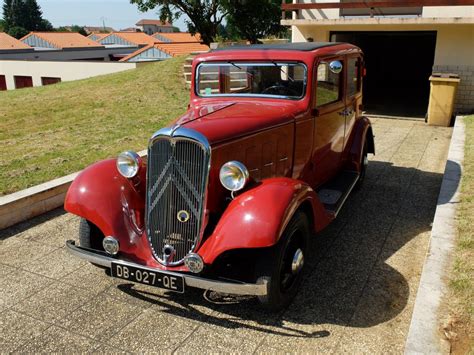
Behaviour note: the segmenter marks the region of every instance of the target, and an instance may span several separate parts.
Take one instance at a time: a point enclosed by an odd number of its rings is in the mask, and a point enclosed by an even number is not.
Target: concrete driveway
[[[207,302],[199,290],[190,290],[184,295],[169,294],[160,290],[130,284],[109,278],[101,270],[68,255],[64,247],[65,240],[77,237],[78,219],[59,210],[0,232],[0,352],[91,352],[261,352],[301,352],[402,353],[429,238],[452,129],[431,127],[420,121],[373,119],[377,154],[371,159],[364,188],[351,196],[335,222],[321,234],[316,237],[306,279],[295,301],[286,311],[273,315],[263,313],[253,298],[223,299],[210,295],[214,303]]]

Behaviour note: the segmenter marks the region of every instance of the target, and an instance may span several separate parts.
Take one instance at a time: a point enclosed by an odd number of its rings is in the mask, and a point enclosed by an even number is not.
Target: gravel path
[[[77,218],[58,210],[0,232],[0,352],[91,352],[246,352],[301,352],[402,353],[428,243],[452,129],[427,126],[421,121],[373,119],[377,155],[371,158],[364,187],[350,197],[336,221],[316,237],[306,279],[295,301],[286,311],[270,316],[262,312],[253,298],[243,298],[230,305],[208,303],[199,290],[190,290],[184,295],[169,294],[157,289],[129,284],[107,277],[103,271],[66,254],[64,241],[76,237],[78,226]]]

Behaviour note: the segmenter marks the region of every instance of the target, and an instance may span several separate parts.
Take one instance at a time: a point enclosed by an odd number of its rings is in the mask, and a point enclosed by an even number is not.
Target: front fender
[[[121,252],[130,259],[146,265],[152,259],[149,249],[146,245],[146,238],[141,237],[144,233],[144,219],[146,172],[144,166],[136,178],[129,180],[121,176],[116,169],[116,159],[109,159],[94,164],[88,167],[75,178],[67,193],[64,206],[65,210],[86,219],[98,227],[105,236],[114,236],[119,240]]]
[[[297,209],[301,207],[308,211],[313,222],[314,231],[320,230],[334,218],[324,208],[314,191],[308,185],[301,181],[288,178],[272,178],[263,181],[255,187],[237,196],[229,205],[221,217],[213,233],[203,244],[199,250],[201,256],[207,264],[211,264],[217,256],[228,250],[247,248],[259,248],[272,246],[277,243],[286,226]]]

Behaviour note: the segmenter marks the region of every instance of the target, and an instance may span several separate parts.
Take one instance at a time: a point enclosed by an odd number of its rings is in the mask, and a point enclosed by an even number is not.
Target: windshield
[[[275,62],[259,63],[229,62],[224,63],[206,63],[200,64],[197,70],[196,85],[196,91],[198,95],[203,97],[226,96],[246,96],[273,97],[289,99],[299,99],[304,96],[306,87],[306,68],[303,64]]]

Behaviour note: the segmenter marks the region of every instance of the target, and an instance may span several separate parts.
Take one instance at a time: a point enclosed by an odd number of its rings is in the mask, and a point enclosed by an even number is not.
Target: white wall
[[[72,81],[101,75],[114,73],[137,68],[138,63],[106,62],[69,62],[47,61],[4,61],[0,60],[0,75],[6,75],[7,90],[15,89],[14,76],[31,76],[33,80],[33,86],[41,86],[41,77],[59,77],[63,81]]]
[[[474,6],[434,6],[430,7],[422,7],[422,17],[429,18],[443,18],[466,17],[474,17]],[[301,10],[298,19],[316,20],[327,19],[336,19],[340,18],[340,9],[315,9],[313,10]],[[322,3],[341,2],[341,0],[299,0],[298,3]],[[411,9],[414,11],[418,8],[412,7],[414,8],[402,8],[403,13],[412,13]],[[388,14],[392,11],[396,13],[397,11],[385,7],[383,13]],[[362,9],[358,10],[350,10],[353,11],[358,11],[362,12],[367,10]],[[293,4],[298,1],[293,0]]]
[[[474,6],[440,6],[436,7],[423,7],[422,17],[431,18],[442,18],[465,17],[474,17]]]

